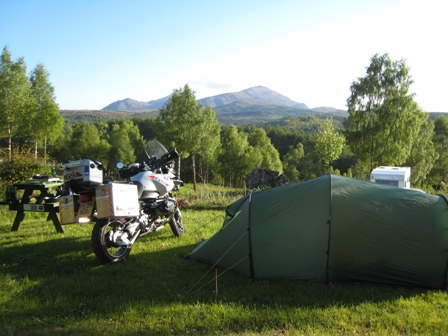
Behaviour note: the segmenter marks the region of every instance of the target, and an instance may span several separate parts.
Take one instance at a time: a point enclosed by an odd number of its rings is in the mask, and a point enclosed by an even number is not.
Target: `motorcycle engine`
[[[165,213],[171,214],[175,212],[176,208],[177,205],[175,201],[169,200],[165,200],[167,201],[161,202],[162,211]]]
[[[176,201],[172,200],[157,200],[159,201],[155,201],[148,203],[145,204],[145,212],[149,214],[154,218],[159,218],[165,215],[165,216],[170,215],[175,212],[177,206]]]

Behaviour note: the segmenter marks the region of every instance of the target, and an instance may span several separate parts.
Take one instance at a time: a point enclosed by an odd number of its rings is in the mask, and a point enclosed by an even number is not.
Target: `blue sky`
[[[188,84],[195,92],[198,99],[223,93],[240,91],[253,86],[262,85],[310,107],[329,106],[345,110],[351,83],[359,77],[363,77],[374,53],[388,53],[393,60],[404,59],[415,82],[411,89],[416,95],[415,99],[426,112],[448,112],[448,46],[447,42],[448,28],[448,0],[278,0],[274,1],[246,0],[207,1],[97,0],[0,0],[0,48],[8,47],[14,59],[24,56],[29,72],[40,62],[49,72],[60,109],[100,109],[115,101],[128,98],[144,101],[159,99]]]

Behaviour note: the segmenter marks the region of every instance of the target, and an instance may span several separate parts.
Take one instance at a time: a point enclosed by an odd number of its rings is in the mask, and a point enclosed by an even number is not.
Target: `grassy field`
[[[180,194],[186,234],[176,239],[168,228],[143,237],[135,245],[128,260],[119,264],[100,265],[93,254],[90,245],[91,224],[73,224],[65,226],[66,234],[56,233],[52,223],[36,215],[28,214],[18,232],[10,232],[14,214],[3,205],[0,209],[0,335],[282,335],[448,335],[448,299],[446,291],[356,284],[311,284],[298,281],[252,281],[232,272],[227,272],[216,280],[215,273],[223,271],[185,258],[198,242],[209,237],[221,227],[225,215],[223,207],[239,196],[242,191],[210,190],[204,187],[195,193],[188,186]]]

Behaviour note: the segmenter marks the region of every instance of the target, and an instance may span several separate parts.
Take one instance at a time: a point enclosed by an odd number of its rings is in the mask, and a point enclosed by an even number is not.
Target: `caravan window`
[[[377,179],[376,178],[375,183],[385,185],[393,186],[398,187],[398,181],[388,180],[383,180]]]

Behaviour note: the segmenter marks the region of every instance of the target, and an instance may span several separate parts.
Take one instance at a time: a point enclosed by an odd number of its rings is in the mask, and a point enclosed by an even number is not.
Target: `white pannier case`
[[[98,187],[96,189],[97,214],[98,218],[117,217],[137,217],[139,214],[139,207],[137,185],[121,184],[112,183],[114,184],[105,184]]]

